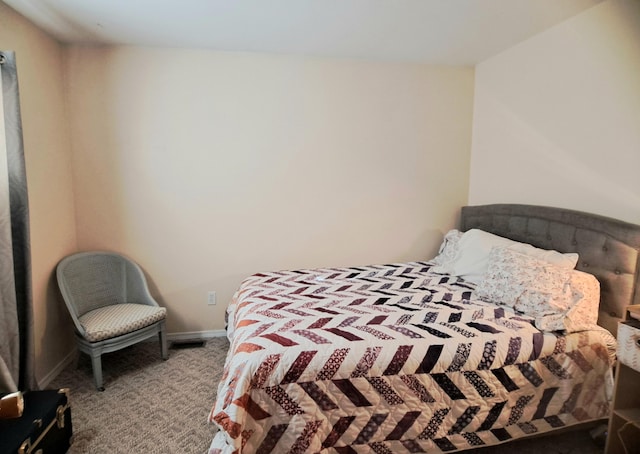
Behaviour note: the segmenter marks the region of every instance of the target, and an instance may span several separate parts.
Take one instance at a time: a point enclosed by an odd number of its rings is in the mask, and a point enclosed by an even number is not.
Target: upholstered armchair
[[[119,254],[106,252],[82,252],[66,257],[59,262],[56,272],[58,284],[63,298],[75,325],[75,332],[78,349],[91,357],[95,385],[98,390],[104,391],[102,373],[101,354],[118,350],[147,339],[157,334],[160,342],[162,359],[167,359],[167,342],[165,329],[166,309],[159,306],[150,294],[144,275],[138,265],[129,259]]]

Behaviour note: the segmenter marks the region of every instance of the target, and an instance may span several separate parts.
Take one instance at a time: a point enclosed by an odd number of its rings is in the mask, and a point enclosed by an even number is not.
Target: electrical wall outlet
[[[207,304],[210,305],[216,305],[216,292],[214,291],[209,291],[207,294]]]

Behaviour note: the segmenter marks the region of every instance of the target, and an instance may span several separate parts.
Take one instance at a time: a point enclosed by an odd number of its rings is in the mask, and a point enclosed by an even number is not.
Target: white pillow
[[[454,260],[457,254],[459,241],[463,233],[456,229],[452,229],[445,234],[443,241],[439,249],[438,254],[432,261],[435,265],[446,267]]]
[[[473,283],[479,283],[487,268],[488,258],[490,252],[493,247],[507,248],[545,261],[566,269],[573,269],[578,261],[578,254],[574,253],[563,254],[557,251],[540,249],[528,244],[518,242],[502,237],[477,229],[472,229],[462,234],[458,244],[458,251],[454,260],[436,272],[442,272],[458,276]]]
[[[593,275],[575,270],[571,270],[568,286],[571,292],[571,303],[568,309],[564,312],[552,314],[547,314],[536,317],[535,326],[542,331],[551,331],[564,330],[568,333],[592,329],[597,325],[600,297],[600,283]]]
[[[475,291],[477,297],[483,300],[511,307],[520,312],[533,317],[551,313],[563,313],[569,308],[571,301],[571,295],[569,287],[564,286],[569,280],[571,270],[553,265],[543,260],[520,253],[509,248],[493,247],[489,255],[487,270]]]

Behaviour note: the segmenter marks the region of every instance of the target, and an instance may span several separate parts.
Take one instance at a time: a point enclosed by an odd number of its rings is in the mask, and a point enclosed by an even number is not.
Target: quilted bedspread
[[[230,349],[210,420],[221,427],[210,447],[210,453],[355,453],[444,452],[500,443],[516,438],[608,416],[612,382],[611,362],[605,341],[598,330],[565,335],[539,332],[529,319],[503,306],[493,305],[474,298],[474,286],[458,278],[431,272],[431,262],[414,262],[401,264],[261,273],[249,277],[239,288],[229,309]]]

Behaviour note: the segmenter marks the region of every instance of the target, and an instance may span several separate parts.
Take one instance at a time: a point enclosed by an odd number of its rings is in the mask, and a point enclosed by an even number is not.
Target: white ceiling
[[[225,51],[266,52],[318,56],[411,61],[449,65],[473,65],[595,5],[603,0],[3,0],[10,6],[65,43],[114,44],[172,47],[207,48]]]

